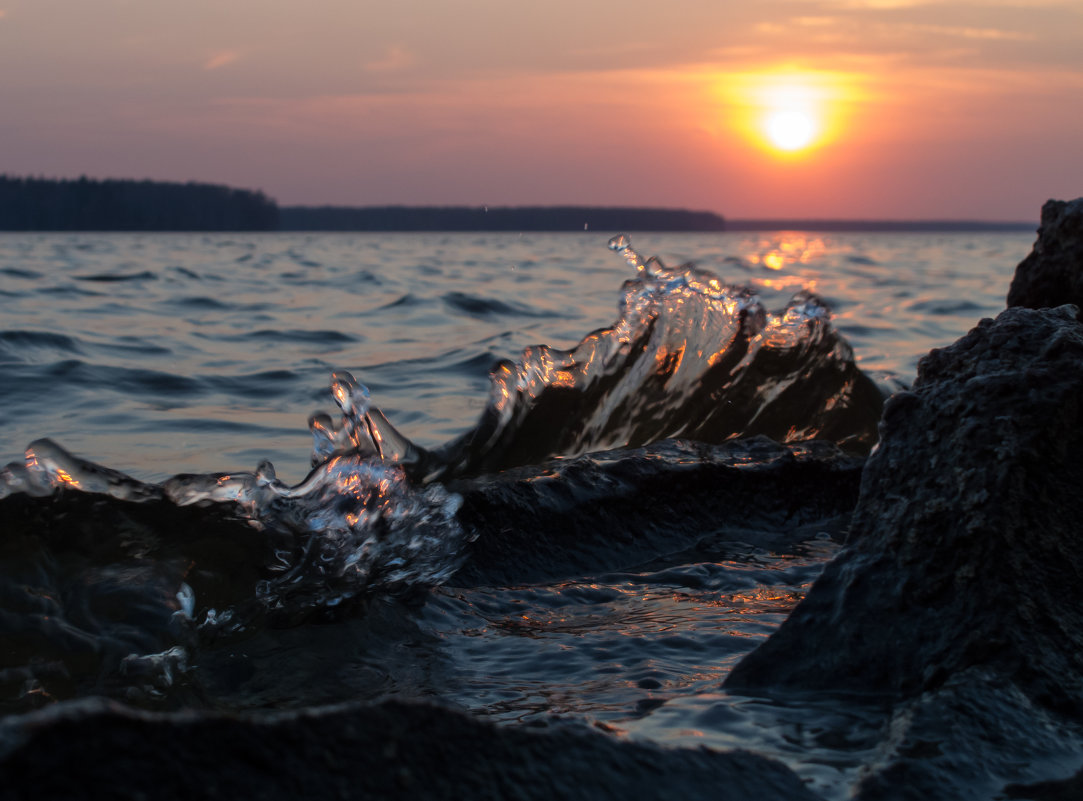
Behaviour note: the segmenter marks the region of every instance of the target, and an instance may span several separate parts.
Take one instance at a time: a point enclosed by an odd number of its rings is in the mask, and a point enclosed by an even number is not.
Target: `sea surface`
[[[517,412],[502,399],[498,362],[517,375],[520,393],[535,401],[537,375],[554,387],[577,370],[566,353],[627,344],[629,319],[662,313],[703,334],[680,357],[714,365],[708,312],[759,313],[762,338],[793,343],[794,332],[832,326],[844,339],[831,353],[852,356],[884,396],[910,384],[921,356],[1001,311],[1012,274],[1035,240],[1029,233],[822,234],[784,232],[704,234],[633,233],[610,248],[612,232],[563,234],[0,234],[0,457],[9,497],[38,480],[39,494],[64,484],[124,498],[163,497],[181,505],[224,500],[246,503],[257,523],[303,519],[309,535],[305,559],[326,530],[342,536],[319,560],[344,559],[335,576],[352,580],[311,590],[292,564],[282,568],[294,584],[260,583],[252,596],[289,622],[243,621],[243,602],[228,608],[193,593],[194,579],[139,554],[138,579],[157,570],[139,602],[158,591],[198,639],[162,624],[149,635],[121,633],[69,611],[66,635],[117,640],[121,665],[98,659],[93,681],[80,681],[64,644],[30,645],[0,668],[0,711],[10,715],[83,694],[107,693],[148,708],[285,709],[357,699],[434,698],[510,726],[572,720],[660,744],[750,748],[780,758],[826,797],[842,797],[876,744],[877,711],[823,709],[819,727],[847,727],[845,743],[818,741],[808,715],[759,699],[729,697],[719,688],[729,669],[782,621],[839,547],[830,531],[775,549],[726,537],[635,565],[543,582],[455,587],[456,554],[473,535],[455,522],[460,500],[440,477],[482,472],[476,436],[470,460],[448,446],[488,420],[510,425]],[[112,581],[131,584],[133,551],[110,557],[93,550],[82,565],[49,579],[62,588],[74,580],[89,595]],[[361,532],[374,502],[397,543],[381,556]],[[328,489],[364,483],[368,506],[342,512]],[[623,444],[609,429],[564,455]],[[27,579],[9,575],[9,582],[61,605]],[[380,455],[407,468],[382,472]],[[421,588],[404,601],[402,586]]]

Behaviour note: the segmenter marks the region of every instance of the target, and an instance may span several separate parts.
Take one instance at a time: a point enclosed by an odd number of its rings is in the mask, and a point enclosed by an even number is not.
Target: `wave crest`
[[[830,324],[830,309],[819,297],[805,290],[796,294],[782,311],[768,312],[751,288],[730,285],[690,264],[668,269],[656,256],[644,261],[623,235],[610,243],[638,273],[623,285],[617,322],[589,334],[571,351],[540,345],[525,348],[518,361],[502,360],[492,369],[489,399],[477,425],[461,437],[433,451],[425,451],[398,432],[368,400],[367,391],[346,374],[336,374],[332,392],[344,415],[337,428],[325,414],[312,419],[316,462],[334,452],[357,451],[401,463],[415,479],[426,481],[491,472],[548,459],[619,447],[636,447],[676,436],[716,444],[741,436],[764,435],[783,443],[827,439],[854,453],[867,453],[874,443],[883,400],[873,381],[858,369],[850,347]]]

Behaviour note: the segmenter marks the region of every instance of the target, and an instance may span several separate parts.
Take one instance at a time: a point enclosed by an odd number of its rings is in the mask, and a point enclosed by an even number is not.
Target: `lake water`
[[[487,398],[489,370],[498,358],[516,358],[523,347],[542,343],[569,349],[591,330],[613,324],[621,283],[634,273],[605,246],[609,235],[591,234],[254,234],[128,235],[0,234],[0,459],[17,458],[33,438],[48,436],[80,455],[150,481],[185,471],[252,469],[262,458],[273,461],[280,474],[298,481],[307,470],[311,441],[305,422],[311,411],[330,406],[329,372],[345,367],[369,387],[374,403],[410,438],[429,447],[446,441],[474,424]],[[638,250],[673,265],[691,261],[726,281],[758,287],[768,308],[781,307],[797,289],[812,289],[832,307],[836,326],[852,344],[861,367],[886,383],[912,381],[918,359],[933,347],[950,344],[978,321],[1001,310],[1012,273],[1035,239],[1027,234],[780,234],[643,234],[632,238]]]
[[[41,436],[86,459],[153,484],[180,473],[232,474],[271,460],[284,487],[301,481],[310,470],[313,438],[306,421],[313,411],[335,409],[330,373],[346,369],[368,388],[372,404],[412,443],[432,449],[471,429],[490,402],[490,369],[535,344],[570,349],[591,332],[615,323],[622,283],[637,273],[606,245],[610,235],[584,234],[257,234],[123,235],[10,234],[0,236],[0,459],[22,463],[26,446]],[[150,708],[278,709],[391,696],[438,699],[507,725],[541,725],[558,718],[581,720],[615,734],[663,743],[750,748],[782,759],[825,796],[842,797],[876,742],[881,713],[858,708],[796,711],[757,699],[729,697],[719,687],[729,669],[783,620],[839,546],[825,533],[777,550],[726,536],[645,563],[542,582],[457,587],[454,578],[407,601],[377,591],[360,610],[311,619],[312,610],[346,609],[339,584],[275,622],[228,627],[221,621],[246,605],[225,609],[221,599],[249,591],[223,588],[212,605],[184,561],[104,531],[75,566],[51,532],[47,551],[21,550],[8,557],[8,598],[34,596],[17,613],[36,620],[52,617],[41,646],[21,639],[0,669],[3,711],[10,714],[90,692],[112,694]],[[766,309],[780,309],[801,289],[823,297],[862,369],[887,393],[912,381],[919,357],[1002,310],[1011,275],[1034,241],[1024,234],[827,234],[821,233],[633,234],[636,249],[671,266],[690,261],[727,283],[754,287]],[[454,499],[431,485],[423,498],[408,480],[383,476],[378,493],[400,493],[405,517],[459,548]],[[147,612],[142,635],[118,612],[123,629],[92,621],[55,596],[116,597],[123,589]],[[65,639],[51,640],[58,619],[67,636],[100,639],[104,654],[88,680],[74,679]],[[359,511],[347,511],[348,525],[334,522],[336,503],[302,513],[316,543],[322,526],[351,534]],[[252,579],[242,559],[218,555],[211,567],[239,585]],[[295,596],[265,580],[249,593],[275,611]],[[51,475],[75,486],[92,474],[55,466]],[[59,528],[75,509],[60,505],[41,526]],[[801,304],[799,324],[818,325],[819,306]],[[666,284],[677,310],[688,300],[686,284]],[[48,573],[59,592],[44,591],[25,575]],[[848,732],[842,740],[810,737],[823,728]],[[338,578],[369,552],[351,550]],[[268,486],[265,467],[247,486]],[[279,489],[278,505],[302,493]],[[631,536],[616,519],[613,538]],[[29,461],[49,461],[39,446]]]

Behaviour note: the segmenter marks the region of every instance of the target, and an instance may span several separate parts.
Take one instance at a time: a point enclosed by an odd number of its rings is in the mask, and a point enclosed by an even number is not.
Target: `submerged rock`
[[[1007,297],[1007,305],[1034,308],[1050,308],[1070,303],[1083,308],[1083,197],[1069,202],[1050,200],[1043,205],[1037,240],[1032,251],[1018,266]]]
[[[980,667],[1014,683],[1035,703],[1083,718],[1083,549],[1077,505],[1083,474],[1083,329],[1075,319],[1075,306],[1050,310],[1008,309],[994,321],[985,320],[951,347],[933,351],[921,361],[913,391],[898,395],[885,407],[880,446],[867,463],[847,545],[777,632],[736,667],[726,682],[730,688],[786,687],[911,697],[935,688],[962,671]]]
[[[666,749],[618,740],[580,726],[559,725],[542,730],[494,726],[442,707],[397,702],[333,707],[294,713],[254,716],[141,713],[94,698],[7,721],[0,727],[0,764],[5,798],[42,800],[91,797],[177,799],[296,798],[439,799],[637,799],[705,798],[812,801],[816,798],[789,769],[770,759],[743,751],[721,753],[698,749]]]

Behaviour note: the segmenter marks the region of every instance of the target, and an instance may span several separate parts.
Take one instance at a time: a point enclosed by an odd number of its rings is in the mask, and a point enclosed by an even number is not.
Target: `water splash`
[[[489,400],[477,425],[458,439],[430,452],[418,447],[395,429],[352,381],[337,373],[334,394],[343,412],[343,423],[334,427],[327,415],[315,415],[311,425],[316,442],[314,461],[348,449],[401,464],[414,479],[425,482],[501,470],[509,467],[617,447],[635,447],[675,436],[717,443],[741,436],[763,434],[784,443],[823,438],[862,454],[874,444],[883,399],[872,381],[857,368],[850,347],[830,325],[830,310],[817,295],[802,291],[780,312],[767,312],[752,288],[730,285],[690,264],[668,269],[657,256],[645,260],[622,234],[608,243],[638,274],[623,285],[617,322],[590,334],[570,351],[539,345],[526,348],[517,361],[502,360],[491,370]]]
[[[292,487],[278,480],[272,464],[263,461],[254,472],[177,475],[159,485],[140,482],[124,474],[81,459],[48,440],[38,440],[27,449],[24,464],[13,463],[0,470],[0,499],[19,493],[42,499],[59,492],[95,494],[130,502],[158,501],[180,507],[213,505],[262,532],[268,542],[276,542],[275,558],[267,567],[272,576],[251,589],[262,610],[298,619],[315,609],[330,608],[374,592],[397,593],[441,583],[460,566],[467,536],[455,518],[462,499],[437,484],[419,488],[410,483],[403,468],[386,457],[399,451],[385,451],[382,458],[369,429],[346,425],[334,430],[336,439],[352,443],[323,461],[300,483]],[[342,399],[344,418],[359,422],[367,410],[353,402],[366,393],[340,376],[335,397]],[[200,614],[210,626],[244,626],[230,611],[203,609]],[[199,605],[187,584],[176,588],[176,603],[188,618]]]
[[[502,360],[492,369],[488,403],[476,427],[432,452],[417,446],[395,429],[371,401],[368,389],[343,370],[332,375],[331,394],[340,411],[338,418],[319,412],[308,421],[313,440],[312,473],[295,487],[281,483],[269,461],[250,472],[183,475],[152,485],[79,459],[47,439],[31,443],[24,462],[0,470],[0,498],[18,492],[41,497],[63,489],[99,493],[124,501],[160,500],[178,505],[227,504],[246,522],[291,543],[276,549],[274,576],[260,585],[257,596],[268,609],[329,607],[370,592],[438,584],[456,569],[466,536],[455,518],[460,500],[435,481],[617,447],[635,447],[674,436],[715,443],[759,433],[784,443],[827,438],[859,452],[874,443],[881,402],[876,386],[856,368],[849,346],[831,329],[829,308],[813,293],[799,292],[781,312],[767,312],[752,289],[729,285],[690,264],[671,269],[655,257],[644,260],[623,234],[608,243],[638,274],[623,285],[617,322],[588,335],[571,351],[540,345],[525,349],[517,361]],[[209,617],[223,621],[224,609]]]
[[[458,519],[462,499],[439,482],[582,453],[643,445],[674,437],[717,443],[759,433],[784,443],[824,438],[861,452],[873,443],[882,400],[873,383],[857,369],[849,347],[831,327],[829,309],[814,293],[799,292],[782,311],[768,312],[750,288],[729,285],[690,264],[670,269],[657,258],[643,259],[624,236],[609,243],[637,272],[621,289],[618,318],[612,326],[590,333],[571,351],[539,345],[525,349],[517,361],[502,360],[491,370],[489,400],[475,428],[434,451],[419,447],[394,428],[371,400],[369,390],[344,370],[332,374],[330,390],[339,414],[317,413],[308,421],[313,443],[311,473],[296,486],[282,483],[269,461],[252,471],[180,475],[154,485],[78,458],[47,439],[31,443],[23,461],[0,469],[0,499],[23,495],[53,503],[55,496],[113,499],[113,504],[73,503],[70,517],[94,519],[93,547],[69,563],[88,558],[84,573],[93,574],[109,559],[106,579],[60,576],[54,583],[71,580],[109,593],[128,584],[151,612],[134,628],[122,613],[105,634],[62,606],[51,607],[42,629],[55,632],[63,619],[63,636],[117,642],[112,668],[141,698],[155,698],[183,681],[201,639],[245,635],[265,621],[290,626],[315,616],[347,614],[374,596],[407,594],[442,583],[462,565],[472,533]],[[51,544],[37,545],[32,512],[22,535],[35,570],[52,570]],[[78,522],[71,531],[59,526],[59,547],[81,548]],[[45,669],[15,665],[33,681],[46,681]],[[129,520],[135,507],[147,508],[148,525]],[[221,561],[223,547],[241,555],[232,563]],[[23,589],[34,610],[39,596]],[[205,558],[192,557],[203,546]]]
[[[312,459],[314,467],[336,454],[354,453],[380,460],[411,465],[423,459],[423,452],[395,429],[379,410],[371,406],[369,390],[346,371],[339,371],[332,374],[331,393],[341,412],[340,420],[336,425],[327,413],[315,413],[309,420],[309,427],[314,440]]]
[[[50,440],[44,438],[32,442],[25,451],[25,463],[11,463],[0,469],[0,499],[19,492],[35,497],[46,497],[61,488],[108,495],[119,500],[149,500],[161,497],[161,490],[153,484],[146,484],[115,470],[80,459]]]

